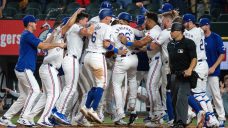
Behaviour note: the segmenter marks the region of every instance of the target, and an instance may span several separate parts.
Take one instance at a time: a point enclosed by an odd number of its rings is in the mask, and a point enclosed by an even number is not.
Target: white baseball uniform
[[[65,86],[58,100],[56,105],[57,111],[63,114],[65,114],[66,111],[71,109],[69,105],[74,97],[73,97],[77,90],[78,79],[79,75],[79,59],[80,59],[83,47],[83,41],[81,36],[80,35],[80,31],[82,28],[83,27],[77,24],[75,24],[71,26],[71,27],[67,32],[65,36],[66,36],[67,48],[67,52],[64,58],[62,65],[65,75]]]
[[[87,53],[85,56],[84,60],[84,64],[87,71],[88,72],[94,75],[92,77],[93,82],[93,86],[99,87],[101,88],[105,88],[107,84],[107,67],[106,60],[104,54],[107,50],[103,47],[103,41],[107,40],[111,40],[111,28],[109,25],[102,23],[97,23],[95,26],[95,30],[93,34],[89,39],[89,42],[87,50],[86,48]]]
[[[205,39],[204,33],[202,29],[197,27],[195,27],[190,30],[185,30],[184,34],[186,38],[192,39],[195,43],[196,45],[196,49],[197,57],[198,61],[196,66],[194,70],[196,71],[201,79],[198,79],[197,82],[196,88],[192,89],[193,95],[200,104],[202,108],[205,112],[208,112],[213,113],[213,108],[211,102],[206,94],[206,89],[208,76],[208,72],[209,68],[207,63],[206,60],[207,59],[205,50],[204,37]],[[215,116],[212,117],[215,118]]]
[[[39,114],[43,109],[44,107],[44,110],[38,122],[46,122],[50,116],[51,115],[51,111],[53,108],[60,94],[61,90],[59,79],[57,73],[58,75],[58,70],[61,66],[63,59],[63,55],[64,51],[62,48],[56,47],[58,48],[49,49],[51,50],[46,51],[43,63],[40,67],[39,72],[40,77],[42,82],[42,86],[43,92],[38,101],[35,105],[31,111],[28,116],[29,116],[30,120],[34,120],[32,119]],[[54,36],[54,42],[58,43],[62,43],[63,41],[63,39],[61,33],[57,34],[59,35]],[[59,27],[58,26],[57,31],[61,31],[61,28]],[[50,32],[47,36],[47,39],[51,34]]]
[[[152,117],[155,115],[157,115],[157,112],[161,112],[163,109],[162,105],[161,98],[159,91],[160,86],[159,82],[161,78],[161,67],[162,65],[160,53],[159,51],[147,51],[148,57],[150,61],[150,65],[149,63],[150,68],[148,74],[147,81],[146,85],[150,102],[150,116]],[[147,34],[145,35],[150,37],[152,41],[155,41],[158,37],[160,34],[162,30],[161,29],[158,25],[156,25],[146,33]]]
[[[162,104],[164,108],[164,110],[167,110],[166,105],[166,94],[167,78],[167,74],[170,74],[169,62],[169,58],[167,48],[168,43],[172,40],[171,36],[170,35],[170,29],[164,29],[160,34],[158,38],[157,37],[156,42],[159,46],[160,44],[161,49],[161,53],[162,69],[161,71],[162,75],[162,83],[161,87],[162,95]]]
[[[122,115],[124,118],[124,104],[121,88],[126,72],[127,74],[127,79],[129,83],[129,106],[131,109],[135,109],[137,90],[137,85],[136,76],[138,61],[138,59],[136,55],[132,50],[128,48],[119,41],[118,36],[120,34],[121,34],[125,35],[128,39],[130,41],[135,39],[135,36],[134,29],[130,27],[131,26],[117,24],[117,25],[112,26],[113,34],[113,38],[115,45],[116,48],[121,49],[127,49],[128,51],[127,55],[123,56],[119,55],[117,55],[114,65],[112,77],[112,83],[114,94],[116,105],[116,111],[118,115]]]

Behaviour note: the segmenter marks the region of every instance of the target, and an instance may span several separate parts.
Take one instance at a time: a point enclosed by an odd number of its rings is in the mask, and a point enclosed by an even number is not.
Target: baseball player
[[[64,50],[59,48],[55,48],[47,51],[45,56],[42,64],[39,71],[42,84],[43,91],[42,95],[31,111],[29,115],[30,120],[33,120],[34,117],[38,115],[43,108],[44,108],[43,114],[41,116],[37,123],[42,126],[51,127],[55,126],[49,120],[51,114],[51,110],[52,110],[60,94],[62,88],[58,77],[58,71],[61,67],[61,66],[63,59]],[[75,12],[75,13],[76,14],[72,15],[72,18],[66,17],[62,20],[62,23],[57,21],[54,26],[57,32],[58,30],[58,35],[55,36],[53,41],[59,43],[63,42],[63,38],[66,32],[70,27],[68,26],[72,26],[75,20],[78,13],[79,12]],[[66,22],[70,19],[68,23]],[[50,33],[47,35],[50,36]],[[51,77],[46,77],[49,76]]]
[[[99,13],[100,23],[99,23],[95,25],[95,30],[93,34],[89,39],[89,44],[87,50],[86,48],[87,53],[84,59],[85,65],[86,70],[87,68],[87,72],[91,72],[93,75],[93,86],[88,93],[87,98],[85,105],[80,110],[86,118],[91,118],[98,123],[101,123],[102,121],[96,112],[97,108],[102,96],[107,83],[107,69],[106,60],[104,54],[107,50],[112,51],[115,53],[123,55],[127,53],[127,50],[121,50],[114,47],[111,43],[111,38],[112,35],[110,26],[108,24],[110,23],[112,16],[112,10],[108,9],[101,9]]]
[[[65,74],[65,86],[56,104],[56,111],[52,113],[54,117],[61,121],[61,122],[66,124],[70,124],[70,122],[65,115],[67,110],[70,110],[72,106],[70,104],[74,97],[73,97],[77,90],[78,79],[79,75],[79,59],[80,59],[83,47],[83,43],[82,36],[90,36],[93,31],[94,27],[92,24],[89,28],[85,28],[86,25],[88,21],[88,14],[80,11],[85,10],[81,8],[80,8],[74,25],[72,25],[68,31],[66,33],[67,51],[65,56],[63,60],[62,66]]]
[[[33,32],[36,30],[36,18],[31,15],[27,15],[23,18],[23,22],[25,29],[21,35],[20,41],[19,56],[18,61],[15,67],[15,73],[18,79],[18,86],[20,93],[20,95],[16,102],[15,102],[1,118],[0,124],[7,126],[15,127],[16,125],[13,124],[10,120],[12,117],[22,109],[21,115],[20,116],[17,122],[23,125],[25,125],[32,126],[33,124],[27,118],[28,113],[31,111],[32,107],[34,104],[35,100],[38,96],[40,93],[40,89],[38,84],[33,74],[34,70],[35,72],[37,53],[37,48],[42,49],[49,49],[57,47],[64,48],[66,45],[63,43],[50,43],[52,40],[54,36],[55,32],[47,39],[44,41],[42,41],[34,36]]]
[[[147,87],[150,103],[150,117],[151,117],[153,121],[146,123],[145,125],[149,127],[154,127],[159,126],[153,122],[155,121],[153,120],[159,120],[165,114],[162,110],[162,106],[161,99],[159,92],[159,87],[160,89],[159,83],[161,76],[161,61],[160,52],[157,50],[151,51],[150,47],[148,47],[150,43],[153,41],[155,41],[158,37],[161,31],[161,29],[158,25],[158,18],[156,13],[147,12],[146,14],[145,25],[146,30],[149,30],[144,38],[140,40],[136,40],[133,42],[129,42],[125,36],[120,36],[120,41],[127,46],[141,47],[146,46],[147,46],[148,50],[148,52],[147,52],[150,62],[150,67],[147,79]]]
[[[127,78],[126,78],[129,83],[129,96],[128,100],[129,110],[134,112],[135,108],[137,92],[137,85],[136,76],[138,61],[138,59],[134,51],[128,48],[119,41],[118,37],[119,33],[125,35],[128,39],[129,40],[134,40],[135,38],[136,31],[136,30],[130,27],[129,24],[132,20],[132,18],[130,14],[126,12],[121,12],[118,16],[118,17],[120,24],[119,24],[112,26],[113,32],[113,37],[115,44],[116,47],[120,49],[126,49],[128,50],[128,54],[124,56],[118,55],[117,56],[114,65],[112,77],[112,83],[116,105],[116,116],[114,120],[113,120],[115,124],[120,125],[126,125],[127,123],[122,120],[125,116],[124,111],[124,104],[121,91],[121,87],[126,74],[127,72]],[[141,36],[143,35],[138,35]]]
[[[151,43],[150,48],[154,50],[156,49],[160,49],[161,51],[162,69],[162,88],[161,86],[162,93],[163,99],[164,110],[168,110],[169,120],[168,124],[171,125],[173,125],[174,117],[172,103],[171,98],[171,93],[170,88],[171,87],[167,86],[168,82],[167,78],[170,73],[169,62],[169,58],[167,48],[168,43],[172,40],[171,36],[170,35],[170,31],[172,24],[173,19],[176,17],[176,13],[172,11],[173,12],[168,12],[161,14],[162,18],[162,25],[164,29],[163,29],[158,38],[157,38],[155,42]],[[166,100],[166,96],[168,100],[167,102]],[[165,104],[167,104],[167,109]],[[166,90],[167,87],[167,92]],[[169,103],[170,101],[171,103]]]
[[[206,94],[206,89],[208,73],[208,65],[206,61],[207,57],[206,58],[204,39],[205,37],[202,29],[197,27],[196,26],[195,24],[196,20],[194,15],[190,14],[185,14],[184,16],[183,14],[183,19],[185,28],[185,32],[184,33],[185,37],[191,39],[195,42],[196,46],[196,50],[197,56],[198,61],[196,66],[194,70],[197,72],[200,78],[198,78],[196,88],[192,89],[193,95],[198,102],[199,102],[201,107],[202,107],[203,111],[200,111],[197,115],[197,126],[199,126],[203,124],[204,120],[205,112],[207,113],[212,111],[213,112],[212,106],[210,102],[205,102],[209,100],[208,96]],[[215,125],[217,121],[216,117],[212,115],[206,114],[206,116],[210,116],[207,118],[211,118],[211,124],[208,125]]]
[[[208,65],[209,67],[208,76],[209,74],[207,84],[208,84],[207,89],[207,93],[209,97],[212,97],[215,108],[218,115],[219,125],[219,127],[225,127],[224,125],[226,118],[225,119],[224,105],[222,102],[221,93],[220,95],[219,86],[219,82],[218,77],[220,74],[220,68],[219,64],[221,63],[224,58],[225,54],[225,48],[223,44],[223,42],[220,36],[217,34],[211,31],[210,26],[210,20],[206,18],[201,18],[199,24],[200,22],[200,26],[203,30],[205,35],[205,44],[207,59]],[[212,101],[208,101],[209,103]]]

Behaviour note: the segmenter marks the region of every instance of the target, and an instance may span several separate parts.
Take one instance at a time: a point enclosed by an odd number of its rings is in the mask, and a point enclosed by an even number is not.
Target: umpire
[[[183,32],[184,32],[184,28],[182,24],[177,22],[173,22],[171,29],[171,36],[173,40],[173,41],[169,42],[168,46],[167,47],[170,61],[171,77],[172,82],[171,85],[171,89],[173,97],[172,98],[175,114],[174,127],[177,128],[181,128],[185,127],[187,119],[188,105],[188,96],[190,95],[191,87],[190,81],[190,77],[194,68],[195,67],[197,62],[196,47],[195,43],[191,40],[184,37]]]

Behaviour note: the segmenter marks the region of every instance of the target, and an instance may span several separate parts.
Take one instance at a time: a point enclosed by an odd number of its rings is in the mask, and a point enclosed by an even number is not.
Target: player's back
[[[45,64],[53,64],[51,65],[55,66],[55,68],[60,68],[61,66],[62,60],[63,62],[63,57],[64,49],[57,47],[56,48],[50,49],[47,51],[46,50],[45,56],[43,62]],[[54,41],[57,43],[63,43],[63,39],[61,33],[60,33],[54,37]],[[51,34],[50,32],[47,36],[47,39]],[[57,28],[57,30],[59,29],[61,28]]]
[[[133,29],[134,28],[129,27],[131,26],[118,24],[113,26],[112,25],[113,37],[112,35],[113,39],[114,43],[115,43],[115,47],[122,49],[127,49],[128,51],[132,51],[132,50],[128,48],[120,42],[119,38],[118,37],[119,34],[124,34],[122,35],[126,36],[128,41],[133,41],[135,39],[135,35]]]
[[[82,37],[79,32],[80,32],[81,28],[83,28],[83,27],[77,24],[75,24],[67,31],[66,35],[67,43],[67,54],[74,55],[76,55],[79,59],[81,56],[81,55],[83,47],[83,42]]]
[[[205,60],[207,59],[205,49],[204,37],[205,39],[204,33],[202,29],[198,27],[195,27],[190,30],[185,30],[184,34],[186,38],[188,38],[194,41],[196,45],[196,49],[197,57],[198,60]]]
[[[93,34],[91,34],[93,35],[89,37],[89,42],[88,46],[87,51],[93,52],[104,53],[107,51],[103,46],[103,41],[106,40],[111,40],[112,36],[111,38],[111,31],[112,33],[111,26],[108,25],[103,23],[98,23],[96,24],[95,25],[95,29]]]

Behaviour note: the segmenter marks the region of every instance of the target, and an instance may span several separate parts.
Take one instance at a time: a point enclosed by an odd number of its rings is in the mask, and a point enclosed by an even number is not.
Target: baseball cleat
[[[55,112],[53,115],[55,119],[59,120],[61,123],[68,125],[70,125],[70,122],[65,115],[58,112]]]
[[[145,127],[150,128],[155,128],[160,127],[160,124],[157,123],[153,121],[151,121],[146,123],[145,122]]]
[[[223,120],[219,120],[219,128],[225,128],[225,121]]]
[[[196,114],[194,112],[190,112],[188,115],[187,121],[186,124],[189,125],[192,123],[194,117],[196,117]]]
[[[85,107],[87,106],[83,106],[80,110],[80,111],[85,117],[88,121],[93,122],[95,120],[90,116],[88,114],[89,109],[87,108]]]
[[[151,117],[147,116],[147,117],[143,119],[143,121],[146,125],[146,123],[151,121]]]
[[[160,112],[156,112],[152,115],[151,120],[154,121],[159,121],[166,113],[163,111],[158,111]]]
[[[48,127],[54,127],[54,125],[52,123],[48,122],[39,122],[38,120],[37,124],[41,126]]]
[[[167,124],[170,128],[171,127],[174,125],[174,119],[173,119],[169,121],[168,120]]]
[[[89,122],[86,118],[84,118],[80,120],[76,120],[78,126],[86,127],[90,127],[95,126]]]
[[[90,110],[89,108],[88,115],[88,116],[92,117],[94,121],[98,123],[102,123],[102,121],[96,112],[97,111],[92,110],[94,109],[92,107]]]
[[[135,121],[135,120],[139,119],[138,118],[137,114],[130,114],[130,116],[129,120],[128,125],[133,125]]]
[[[35,125],[27,119],[21,118],[20,117],[17,121],[17,123],[18,123],[25,126],[29,127],[33,127]]]
[[[127,121],[126,123],[123,119],[119,119],[121,120],[114,122],[115,125],[127,125]]]
[[[2,125],[8,127],[15,127],[17,126],[10,121],[12,120],[10,120],[3,116],[3,117],[0,118],[0,125]]]

